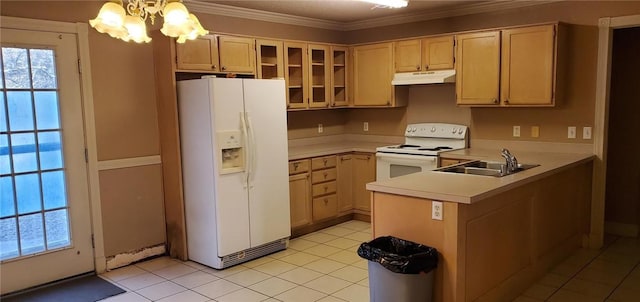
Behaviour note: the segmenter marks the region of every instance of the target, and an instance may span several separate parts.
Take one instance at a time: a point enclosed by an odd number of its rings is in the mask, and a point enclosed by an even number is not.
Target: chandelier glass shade
[[[90,25],[99,32],[108,34],[112,37],[126,41],[132,41],[138,43],[148,43],[152,39],[147,35],[146,22],[148,17],[153,25],[157,14],[164,18],[164,22],[160,31],[165,35],[171,37],[176,38],[178,43],[183,43],[187,40],[193,40],[199,36],[208,34],[208,31],[203,28],[195,15],[191,14],[180,0],[128,0],[126,7],[126,11],[122,0],[106,2],[100,10],[97,17],[89,21]]]

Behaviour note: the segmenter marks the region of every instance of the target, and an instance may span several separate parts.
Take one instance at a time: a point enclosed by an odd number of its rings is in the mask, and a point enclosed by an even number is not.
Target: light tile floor
[[[169,302],[198,302],[211,301],[224,302],[281,301],[304,302],[309,301],[332,302],[350,302],[369,301],[367,262],[355,253],[360,243],[371,240],[370,223],[351,221],[291,240],[289,249],[223,270],[217,270],[189,261],[184,262],[166,257],[158,258],[116,269],[100,276],[126,289],[126,293],[103,300],[110,302],[164,301]],[[519,302],[538,302],[542,301],[561,302],[589,301],[613,302],[640,301],[640,240],[608,236],[605,247],[600,250],[579,250],[555,268],[514,301]]]
[[[542,301],[559,302],[636,302],[640,301],[640,238],[622,238],[611,236],[605,236],[605,246],[599,250],[580,249],[571,256],[561,263],[522,294],[514,302],[538,302]]]
[[[334,301],[369,302],[367,261],[359,257],[356,252],[360,244],[371,239],[371,229],[369,223],[358,221],[350,221],[291,240],[289,249],[223,270],[216,270],[191,261],[184,262],[166,257],[162,257],[124,267],[99,275],[127,290],[127,292],[104,300],[110,302],[162,301],[167,302],[194,302],[215,301],[220,302],[287,301],[298,302],[311,301],[330,302]]]

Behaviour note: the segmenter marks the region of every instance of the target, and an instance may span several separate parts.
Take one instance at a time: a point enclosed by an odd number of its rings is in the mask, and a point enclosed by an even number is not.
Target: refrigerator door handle
[[[254,179],[255,175],[254,171],[256,166],[256,144],[255,135],[250,117],[249,112],[245,112],[246,116],[247,127],[249,136],[248,140],[249,142],[249,150],[250,148],[249,154],[250,154],[249,158],[249,162],[250,172],[248,177],[249,187],[253,187],[252,180]]]
[[[240,112],[240,117],[242,130],[244,155],[244,161],[245,181],[243,187],[246,189],[248,185],[248,181],[250,173],[251,173],[250,169],[249,158],[251,154],[251,151],[249,147],[249,137],[247,123],[246,119],[245,112]]]

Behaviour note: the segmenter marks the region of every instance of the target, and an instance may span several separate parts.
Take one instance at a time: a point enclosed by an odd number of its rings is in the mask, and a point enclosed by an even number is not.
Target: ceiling
[[[408,6],[404,8],[392,9],[382,7],[378,7],[374,4],[355,0],[278,0],[274,1],[262,0],[200,0],[200,2],[204,2],[258,10],[323,20],[347,23],[384,17],[395,16],[431,10],[440,10],[446,8],[455,8],[474,3],[485,2],[489,1],[469,1],[455,0],[443,1],[421,0],[410,0]]]
[[[198,12],[290,24],[340,30],[351,30],[406,23],[441,18],[500,10],[505,9],[543,4],[562,0],[521,0],[517,1],[495,0],[409,0],[408,6],[404,8],[394,9],[379,7],[373,4],[357,0],[183,0],[188,8],[194,12]]]

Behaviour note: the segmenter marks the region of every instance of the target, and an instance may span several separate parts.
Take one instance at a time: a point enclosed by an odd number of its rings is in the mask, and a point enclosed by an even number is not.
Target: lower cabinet
[[[350,152],[349,154],[344,154],[338,155],[337,166],[338,180],[337,197],[337,201],[338,209],[339,213],[350,213],[353,209],[353,156]]]
[[[357,214],[359,219],[369,218],[370,212],[370,196],[365,184],[375,180],[375,155],[371,153],[345,153],[341,154],[291,161],[289,162],[290,185],[291,222],[292,232],[294,236],[300,235],[351,219]]]
[[[290,209],[291,227],[294,228],[301,227],[312,223],[312,217],[310,185],[309,160],[301,160],[297,161],[289,162],[289,173]]]
[[[371,209],[370,192],[366,190],[366,184],[375,181],[376,173],[376,162],[374,154],[364,153],[357,153],[353,155],[353,201],[356,212],[362,214],[369,215]]]

